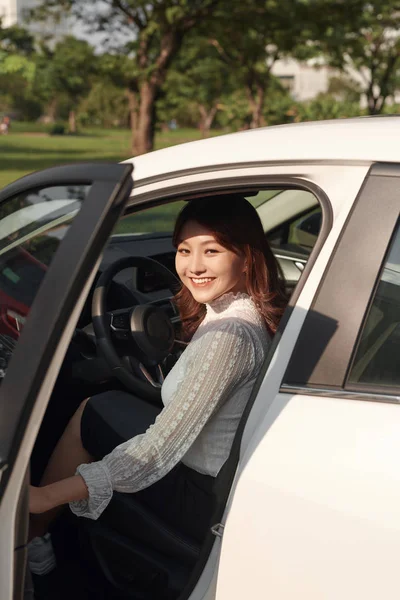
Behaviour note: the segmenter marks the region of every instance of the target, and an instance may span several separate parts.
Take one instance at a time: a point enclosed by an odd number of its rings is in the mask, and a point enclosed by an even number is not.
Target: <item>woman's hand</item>
[[[47,511],[51,508],[46,488],[44,487],[36,487],[29,485],[29,512],[34,514],[38,514],[43,513]]]
[[[76,475],[42,487],[29,486],[29,513],[38,514],[45,512],[54,508],[73,501],[88,499],[88,490],[84,481],[80,475]]]

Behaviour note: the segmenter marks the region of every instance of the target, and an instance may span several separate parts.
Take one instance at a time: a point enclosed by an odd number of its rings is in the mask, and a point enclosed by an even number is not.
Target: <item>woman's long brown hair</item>
[[[268,331],[273,335],[276,331],[287,302],[287,298],[284,289],[284,280],[283,275],[267,241],[259,216],[253,206],[243,196],[231,194],[192,200],[179,212],[173,235],[173,244],[177,249],[182,229],[188,221],[195,221],[212,232],[218,242],[224,247],[234,252],[244,254],[247,263],[246,278],[246,289],[265,321]],[[175,299],[182,320],[182,331],[184,339],[190,339],[204,318],[206,310],[205,306],[196,301],[186,286],[182,286],[181,290],[176,294]]]

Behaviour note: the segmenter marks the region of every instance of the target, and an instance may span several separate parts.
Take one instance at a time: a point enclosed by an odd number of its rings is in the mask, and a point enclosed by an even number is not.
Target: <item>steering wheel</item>
[[[119,379],[128,390],[153,402],[159,402],[161,395],[160,390],[163,379],[161,363],[170,354],[175,341],[174,326],[164,310],[151,302],[124,309],[106,311],[106,296],[112,280],[121,270],[134,267],[157,273],[162,277],[173,294],[179,289],[180,283],[176,276],[165,266],[151,258],[134,256],[124,258],[114,262],[101,275],[95,287],[92,303],[92,321],[98,348],[110,367],[113,375]]]

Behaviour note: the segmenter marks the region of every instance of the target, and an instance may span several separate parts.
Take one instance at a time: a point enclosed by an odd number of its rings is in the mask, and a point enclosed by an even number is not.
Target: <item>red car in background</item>
[[[16,248],[5,255],[0,257],[0,342],[2,333],[17,339],[25,321],[26,316],[47,268],[43,263],[38,260],[29,252],[22,248]]]
[[[76,200],[45,198],[33,194],[28,197],[16,197],[7,207],[10,214],[1,214],[0,225],[0,379],[4,376],[4,372],[16,341],[24,325],[25,320],[52,257],[68,228],[68,223],[78,210],[80,205]],[[20,207],[15,212],[15,206]]]

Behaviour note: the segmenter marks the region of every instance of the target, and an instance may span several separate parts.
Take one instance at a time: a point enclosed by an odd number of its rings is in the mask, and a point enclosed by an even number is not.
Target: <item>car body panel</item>
[[[399,409],[397,405],[284,394],[278,394],[273,400],[243,459],[245,463],[236,487],[233,504],[225,527],[219,571],[217,599],[272,597],[277,600],[288,600],[296,597],[316,600],[398,598],[398,556],[400,549],[400,473],[397,465],[400,448],[399,423]]]

